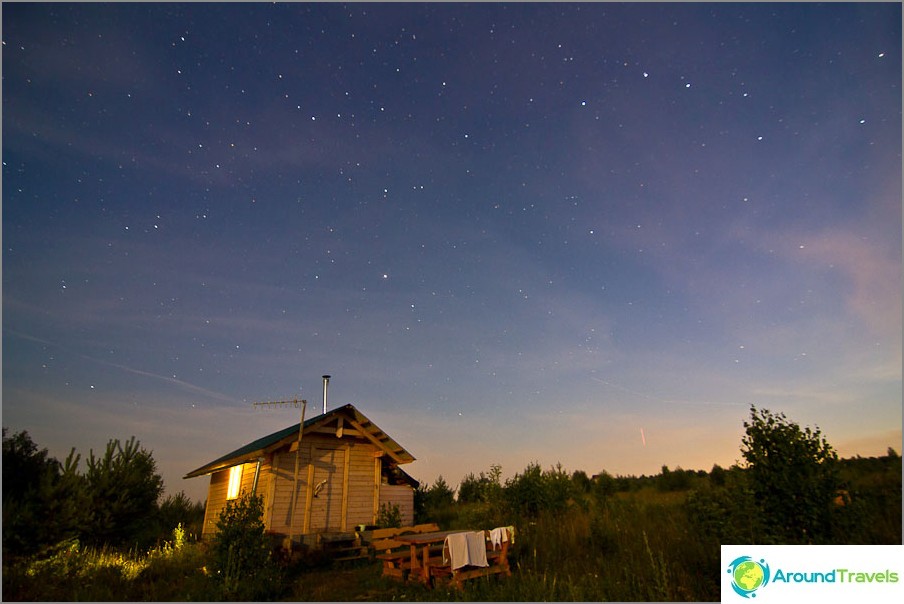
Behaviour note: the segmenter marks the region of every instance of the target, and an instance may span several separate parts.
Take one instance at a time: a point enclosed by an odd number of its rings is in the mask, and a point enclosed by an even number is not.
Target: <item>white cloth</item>
[[[444,542],[444,562],[450,562],[451,568],[455,570],[468,565],[472,566],[487,567],[486,548],[483,531],[478,532],[468,532],[454,533],[447,536]],[[448,558],[445,556],[448,550]]]
[[[509,541],[508,531],[506,527],[497,527],[490,531],[489,539],[493,550],[497,550],[497,547],[501,547],[502,543]]]

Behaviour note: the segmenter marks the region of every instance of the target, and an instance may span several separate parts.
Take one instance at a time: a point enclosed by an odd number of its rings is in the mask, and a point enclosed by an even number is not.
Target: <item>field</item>
[[[419,585],[402,585],[381,577],[381,567],[375,560],[334,564],[310,559],[285,568],[266,579],[248,579],[247,591],[224,593],[210,571],[208,544],[186,542],[177,547],[169,542],[143,553],[90,548],[71,543],[40,559],[3,568],[3,600],[135,600],[180,601],[239,599],[294,601],[709,601],[719,600],[719,546],[718,523],[700,523],[701,497],[708,502],[719,501],[716,492],[732,479],[715,472],[665,471],[656,477],[588,479],[580,473],[569,475],[557,468],[544,471],[532,466],[504,485],[488,476],[474,481],[484,490],[461,502],[461,484],[458,499],[451,499],[451,491],[436,485],[421,492],[421,520],[437,520],[443,528],[486,527],[514,523],[518,531],[511,555],[512,577],[472,580],[461,592],[444,588],[428,590]],[[865,514],[871,522],[849,522],[837,530],[839,543],[901,543],[901,467],[900,456],[865,460],[844,460],[841,471],[851,494],[847,506],[855,516]]]

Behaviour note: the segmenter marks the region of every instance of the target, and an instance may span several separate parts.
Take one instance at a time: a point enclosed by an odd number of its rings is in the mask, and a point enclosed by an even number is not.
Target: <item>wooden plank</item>
[[[387,538],[385,539],[380,539],[372,541],[371,544],[375,551],[385,551],[408,546],[409,545],[391,538]]]
[[[267,489],[264,522],[266,528],[271,528],[273,519],[273,513],[275,501],[279,453],[274,453],[271,458],[268,470],[269,478],[269,484]]]
[[[341,510],[340,527],[340,531],[347,531],[347,526],[349,495],[349,482],[350,460],[350,446],[347,442],[344,449],[344,460],[343,469]]]
[[[399,463],[404,463],[404,460],[401,459],[396,452],[390,450],[380,441],[369,433],[361,424],[354,420],[349,420],[352,425],[357,429],[370,441],[377,447],[385,451]]]
[[[382,462],[380,457],[373,457],[373,481],[373,498],[372,505],[373,511],[371,524],[376,524],[379,513],[380,494],[380,490],[382,479]]]
[[[314,475],[313,452],[313,447],[310,451],[308,467],[307,480],[306,498],[303,529],[303,534],[307,534],[310,532],[311,518],[311,514],[313,499],[313,481]]]

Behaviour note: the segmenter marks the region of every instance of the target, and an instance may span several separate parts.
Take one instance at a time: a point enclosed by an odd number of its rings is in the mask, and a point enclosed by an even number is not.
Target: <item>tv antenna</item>
[[[288,546],[287,549],[291,549],[292,539],[294,532],[294,524],[298,493],[298,481],[301,449],[307,400],[295,398],[292,400],[258,402],[252,403],[256,407],[278,408],[291,405],[295,408],[301,407],[300,420],[296,448],[295,462],[293,480],[293,486],[292,501],[290,510],[289,529],[288,541],[283,546]]]

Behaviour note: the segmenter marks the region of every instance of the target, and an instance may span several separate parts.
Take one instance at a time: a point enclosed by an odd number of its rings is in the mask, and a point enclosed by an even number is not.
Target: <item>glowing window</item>
[[[238,465],[229,469],[229,478],[227,494],[227,500],[236,499],[239,495],[241,484],[243,465]]]

